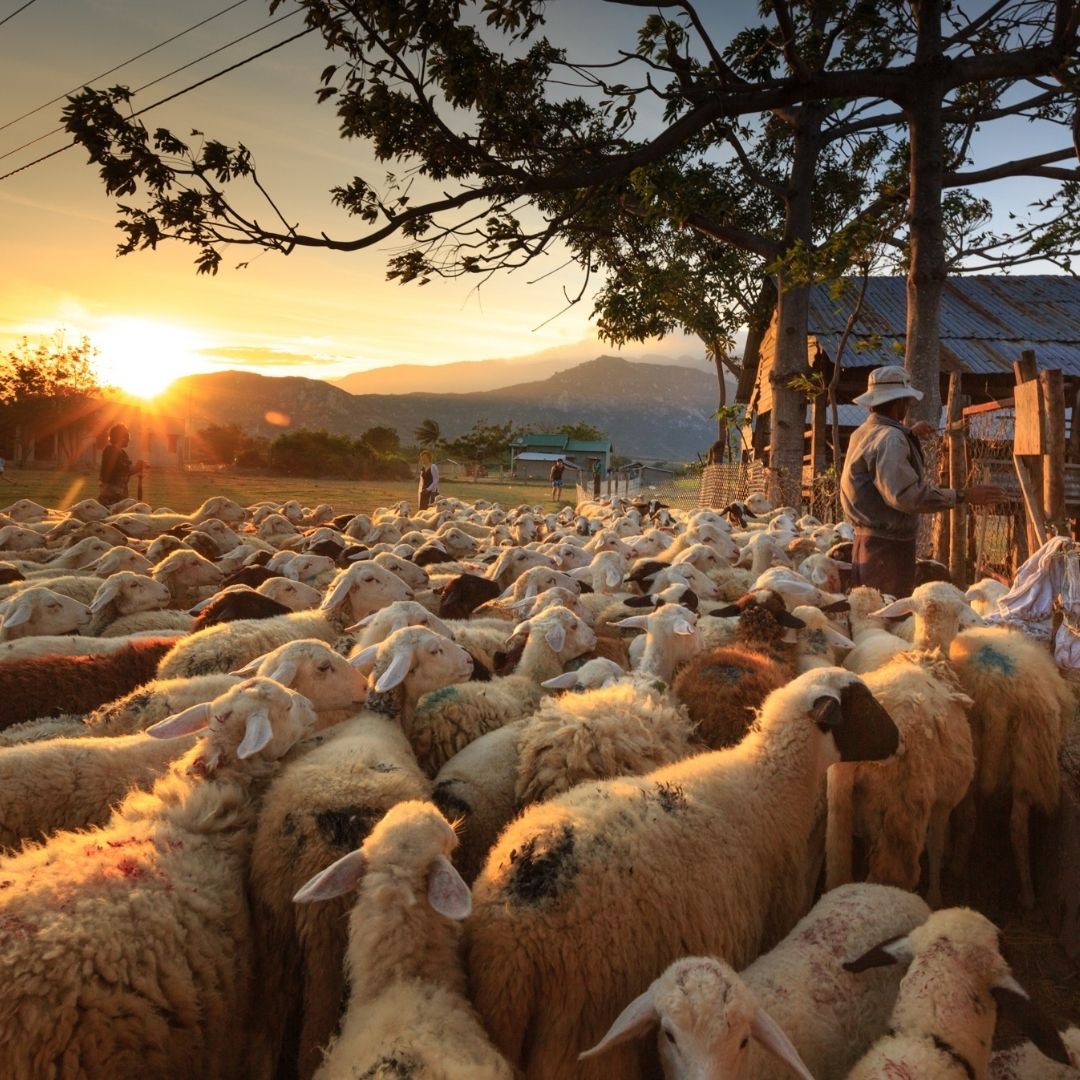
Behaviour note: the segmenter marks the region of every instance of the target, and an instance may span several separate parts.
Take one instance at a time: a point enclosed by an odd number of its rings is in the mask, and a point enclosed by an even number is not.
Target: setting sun
[[[197,343],[191,333],[175,326],[138,319],[125,318],[113,320],[93,337],[100,351],[97,363],[102,382],[139,397],[151,398],[159,394],[176,378],[202,370],[204,366],[196,357]]]

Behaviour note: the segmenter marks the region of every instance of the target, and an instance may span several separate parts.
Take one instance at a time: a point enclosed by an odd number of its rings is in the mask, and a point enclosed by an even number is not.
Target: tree
[[[588,423],[579,421],[573,424],[562,425],[556,429],[559,433],[566,434],[571,440],[586,441],[605,441],[608,437],[606,432]]]
[[[225,425],[211,425],[198,431],[198,435],[209,451],[212,461],[221,464],[232,464],[240,451],[250,439],[236,422]]]
[[[387,426],[373,426],[363,432],[360,438],[361,442],[377,453],[386,455],[395,453],[399,451],[401,443],[400,437],[395,429]],[[436,442],[438,439],[438,434],[436,434]]]
[[[0,358],[0,433],[20,461],[26,460],[37,442],[55,435],[57,457],[69,465],[82,450],[82,420],[94,412],[101,390],[94,362],[97,351],[85,336],[76,344],[66,344],[61,331],[33,346],[24,337],[18,346]]]
[[[289,222],[260,180],[249,148],[203,139],[192,146],[163,128],[150,134],[128,107],[128,90],[84,91],[71,100],[64,123],[98,165],[108,193],[139,198],[122,206],[123,253],[175,238],[196,248],[199,271],[216,272],[226,247],[254,247],[286,253],[302,246],[350,252],[399,238],[387,275],[402,282],[516,269],[566,241],[582,270],[581,288],[567,302],[584,298],[601,264],[600,242],[614,213],[656,218],[742,251],[776,287],[778,340],[773,376],[773,459],[789,491],[801,472],[802,401],[786,384],[804,371],[807,285],[822,273],[820,213],[851,204],[851,191],[821,184],[825,171],[849,164],[865,145],[887,161],[891,147],[902,169],[882,169],[878,188],[839,234],[840,239],[906,207],[910,262],[908,362],[931,410],[938,390],[937,305],[941,290],[942,203],[945,190],[1018,174],[1062,181],[1059,194],[1041,201],[1032,220],[986,240],[982,253],[1017,264],[1048,252],[1059,257],[1076,246],[1080,171],[1055,165],[1076,155],[1073,143],[1040,155],[966,172],[974,129],[1014,115],[1063,126],[1072,123],[1080,0],[999,0],[972,17],[947,1],[765,0],[762,19],[722,47],[690,0],[615,0],[649,9],[636,48],[584,65],[535,32],[543,20],[542,0],[302,0],[310,22],[339,60],[323,70],[319,99],[335,102],[343,137],[369,139],[379,160],[396,164],[384,183],[353,176],[332,190],[335,203],[362,223],[356,235],[340,236]],[[689,180],[713,168],[724,182],[700,203]],[[760,202],[768,217],[747,229],[744,211]],[[268,213],[258,215],[243,201],[246,193],[265,201]],[[847,169],[857,188],[867,183],[858,167]],[[565,93],[570,80],[587,88],[579,97]]]
[[[372,451],[344,435],[335,435],[324,430],[316,431],[300,429],[281,434],[272,443],[270,449],[270,467],[287,474],[313,477],[324,476],[360,477]]]
[[[422,448],[433,450],[442,442],[442,437],[440,425],[432,419],[424,419],[414,431],[413,435],[417,445]]]
[[[477,475],[481,466],[503,459],[507,455],[513,434],[513,424],[510,420],[502,424],[489,424],[482,418],[475,422],[470,430],[447,445],[447,450],[451,456],[464,462],[470,475]]]

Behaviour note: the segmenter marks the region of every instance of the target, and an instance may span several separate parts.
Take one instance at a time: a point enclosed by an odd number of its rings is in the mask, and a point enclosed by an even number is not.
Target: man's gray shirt
[[[941,511],[956,505],[956,491],[936,487],[925,479],[925,464],[918,440],[906,427],[892,419],[873,412],[853,434],[850,440],[841,477],[841,503],[846,518],[858,528],[867,530],[870,535],[886,539],[909,540],[916,538],[918,524],[916,514]]]

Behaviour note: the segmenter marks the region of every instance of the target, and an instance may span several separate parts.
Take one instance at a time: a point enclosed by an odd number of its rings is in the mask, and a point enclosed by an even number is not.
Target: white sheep
[[[396,722],[368,711],[320,733],[300,748],[302,755],[288,765],[266,793],[252,852],[251,875],[261,984],[265,986],[260,1030],[249,1061],[253,1076],[271,1073],[277,1068],[287,1027],[297,1032],[296,1059],[287,1064],[309,1079],[322,1059],[322,1050],[335,1030],[341,1011],[344,988],[343,956],[346,948],[348,900],[342,900],[311,907],[294,905],[291,897],[306,880],[333,861],[357,847],[389,808],[404,800],[429,798],[430,783],[417,766],[408,743]]]
[[[965,598],[977,614],[985,617],[998,611],[998,600],[1009,592],[1009,586],[1002,583],[992,578],[983,578],[965,591]]]
[[[166,585],[172,597],[172,606],[182,610],[188,609],[203,596],[199,590],[205,587],[219,585],[224,576],[220,569],[195,551],[184,549],[169,554],[154,566],[152,573],[154,580]]]
[[[634,615],[612,624],[618,628],[646,630],[644,636],[636,640],[642,642],[639,653],[633,642],[630,653],[636,673],[657,679],[669,684],[680,667],[703,649],[705,643],[697,626],[697,614],[677,604],[666,604],[647,615]]]
[[[318,606],[323,598],[321,592],[312,586],[283,577],[275,577],[262,582],[255,591],[286,606],[295,612],[310,610]]]
[[[100,585],[88,607],[94,619],[91,625],[92,632],[97,636],[119,617],[142,612],[157,611],[166,607],[172,598],[169,588],[164,584],[144,575],[125,571],[119,571],[113,574]]]
[[[392,808],[357,850],[345,855],[306,884],[294,897],[298,902],[331,899],[359,886],[359,895],[349,919],[349,940],[346,964],[350,997],[339,1034],[327,1049],[325,1061],[316,1073],[317,1080],[350,1080],[365,1071],[408,1070],[452,1080],[512,1080],[512,1069],[491,1045],[467,997],[459,953],[460,923],[471,911],[470,891],[448,858],[457,844],[454,831],[434,806],[420,802],[406,802]]]
[[[737,748],[697,755],[649,774],[582,785],[545,803],[534,805],[502,833],[474,887],[474,911],[466,933],[472,997],[498,1049],[525,1073],[570,1075],[578,1050],[597,1043],[625,1003],[671,962],[688,953],[715,953],[740,966],[777,941],[809,907],[821,853],[811,842],[821,823],[826,768],[837,760],[883,758],[897,749],[897,729],[858,678],[840,669],[820,669],[799,677],[768,697],[757,726]],[[573,1075],[582,1079],[614,1076],[634,1080],[640,1075],[634,1054],[619,1052],[601,1064],[585,1063]]]
[[[1080,1027],[1074,1026],[1059,1034],[1070,1056],[1071,1065],[1065,1065],[1049,1059],[1033,1043],[1025,1041],[1007,1049],[995,1052],[990,1059],[988,1074],[989,1080],[1075,1080],[1080,1071]]]
[[[104,578],[121,571],[127,571],[139,574],[149,575],[153,565],[145,555],[127,546],[116,546],[111,548],[92,564],[90,568],[95,575]]]
[[[314,714],[304,699],[267,680],[251,680],[218,699],[160,723],[152,734],[169,739],[209,726],[208,734],[172,766],[151,793],[133,792],[103,829],[55,835],[48,843],[0,860],[0,917],[9,931],[0,958],[0,1057],[11,1080],[27,1080],[61,1068],[73,1075],[151,1075],[156,1077],[231,1076],[245,1072],[246,1042],[236,1037],[238,1018],[257,1004],[251,997],[253,939],[245,892],[247,853],[259,808],[258,792],[284,753],[313,726]]]
[[[35,586],[26,589],[0,604],[0,641],[7,642],[14,639],[46,635],[78,634],[89,629],[92,617],[86,605],[42,586]]]
[[[796,672],[802,673],[815,667],[840,666],[841,653],[846,654],[855,647],[855,643],[841,633],[817,606],[801,605],[793,608],[790,615],[804,623],[804,627],[796,629],[797,645]]]
[[[890,1032],[878,1040],[849,1073],[849,1080],[881,1080],[888,1077],[932,1077],[936,1080],[982,1080],[987,1076],[993,1035],[998,1011],[1008,1012],[1047,1056],[1066,1065],[1070,1059],[1059,1035],[1039,1018],[1023,988],[1017,983],[999,952],[997,927],[978,912],[960,907],[933,913],[925,923],[898,940],[884,942],[848,966],[854,971],[907,961],[911,964],[902,980],[890,1022]]]
[[[677,960],[620,1014],[603,1040],[581,1057],[591,1057],[658,1026],[657,1043],[667,1080],[720,1075],[735,1080],[783,1080],[794,1073],[805,1078],[843,1078],[859,1057],[885,1030],[902,973],[890,967],[870,975],[847,972],[843,963],[883,940],[909,933],[927,919],[930,910],[918,897],[887,886],[850,885],[828,892],[779,944],[737,975],[725,962],[709,956]]]
[[[875,670],[909,648],[909,643],[890,632],[885,620],[873,614],[882,608],[883,601],[881,593],[872,587],[861,586],[852,589],[849,595],[849,620],[854,648],[844,660],[842,666],[858,674],[862,674]]]

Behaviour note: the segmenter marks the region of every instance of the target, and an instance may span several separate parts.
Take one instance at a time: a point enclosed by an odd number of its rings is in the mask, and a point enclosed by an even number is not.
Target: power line
[[[28,0],[23,5],[7,16],[0,21],[0,26],[2,26],[11,19],[32,5],[37,0]]]
[[[298,33],[224,69],[133,113],[129,119],[133,119],[151,110],[175,99],[280,48],[311,33],[316,27],[309,27]],[[72,142],[37,159],[4,174],[0,175],[0,181],[5,180],[77,145],[78,143]]]
[[[197,64],[231,47],[260,33],[297,14],[302,9],[298,8],[227,43],[142,85],[131,91],[132,95],[136,94]],[[65,130],[63,124],[0,155],[1,161],[56,134]]]
[[[0,126],[1,131],[30,116],[62,100],[82,87],[93,83],[150,54],[246,3],[249,0],[235,0],[237,1],[221,11],[216,13],[113,67],[102,73],[80,83],[75,87],[35,108],[16,117]],[[30,0],[31,4],[36,0]]]

